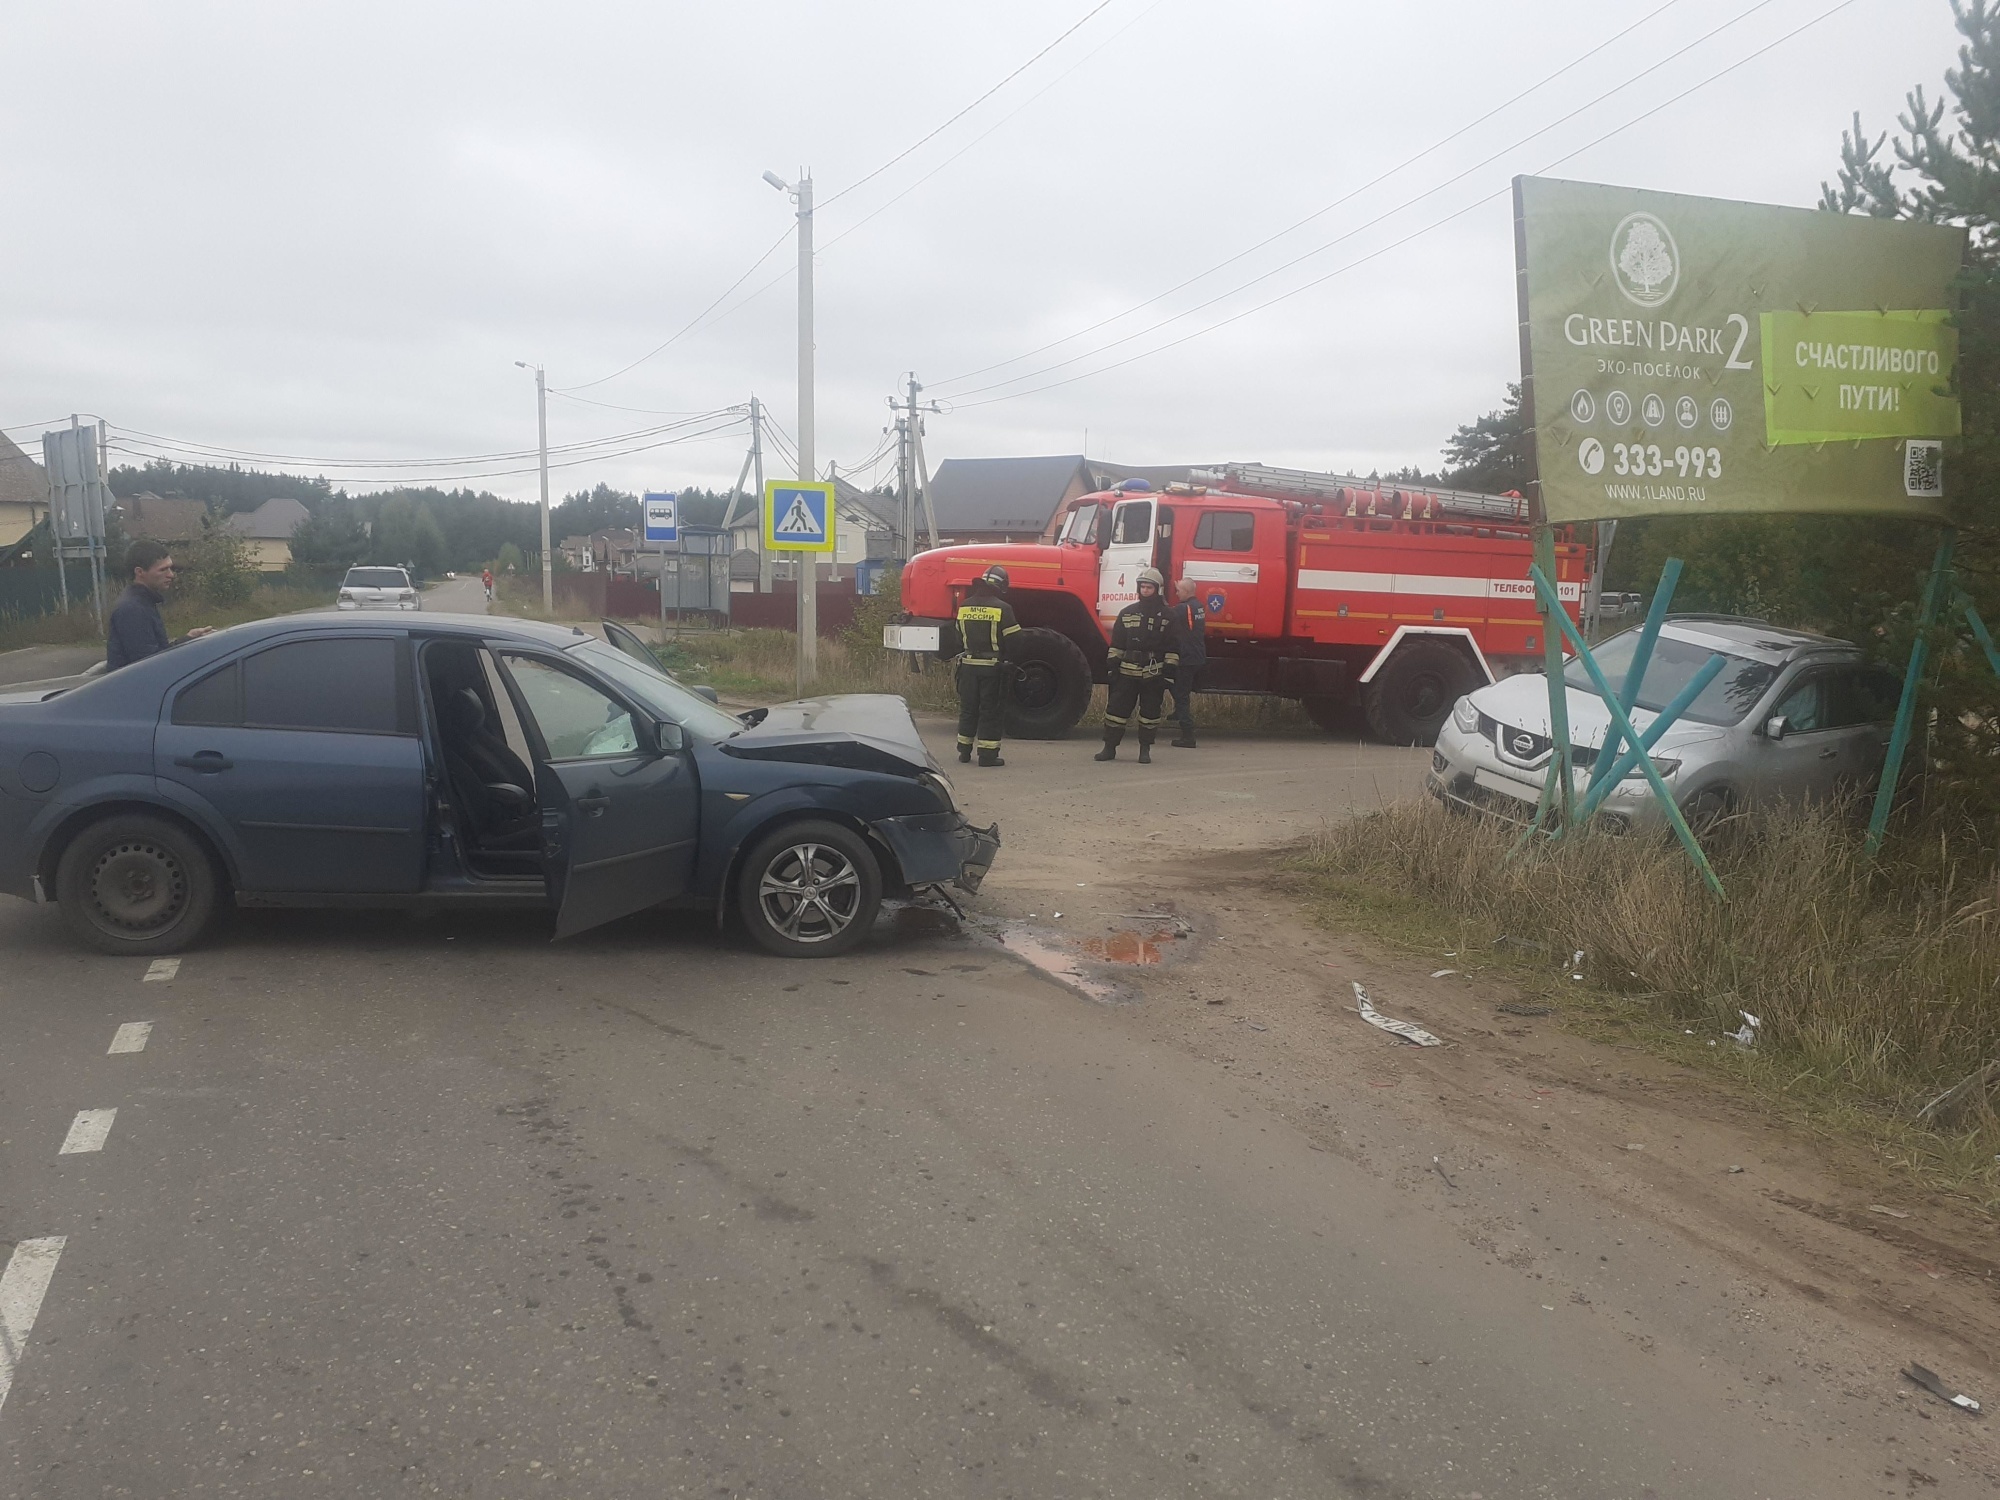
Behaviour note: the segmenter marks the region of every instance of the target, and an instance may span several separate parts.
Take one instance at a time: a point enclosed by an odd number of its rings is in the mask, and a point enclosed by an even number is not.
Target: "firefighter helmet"
[[[1137,584],[1142,585],[1149,583],[1153,585],[1156,590],[1163,593],[1165,578],[1159,569],[1148,567],[1139,572],[1137,579]]]
[[[999,589],[1007,589],[1010,585],[1010,578],[1008,572],[1003,566],[996,564],[988,567],[981,576],[981,581]]]

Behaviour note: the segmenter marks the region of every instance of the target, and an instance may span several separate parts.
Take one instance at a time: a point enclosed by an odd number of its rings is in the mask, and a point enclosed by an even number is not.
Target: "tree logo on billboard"
[[[1612,269],[1626,298],[1644,308],[1655,308],[1669,299],[1676,289],[1680,272],[1680,256],[1672,235],[1660,218],[1638,211],[1621,220],[1612,237],[1610,254]]]

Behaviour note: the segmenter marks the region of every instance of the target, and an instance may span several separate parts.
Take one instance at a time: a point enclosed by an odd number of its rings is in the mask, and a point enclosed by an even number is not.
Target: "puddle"
[[[1164,945],[1175,940],[1177,933],[1162,930],[1143,935],[1134,930],[1122,930],[1105,937],[1084,939],[1079,946],[1093,957],[1107,962],[1134,965],[1154,965],[1161,961]]]
[[[998,933],[998,941],[1006,949],[1063,984],[1093,999],[1108,1001],[1114,997],[1114,986],[1083,973],[1076,957],[1051,943],[1011,925]]]
[[[931,905],[909,904],[887,910],[889,931],[898,939],[940,938],[958,936],[962,930],[960,920],[951,912]]]

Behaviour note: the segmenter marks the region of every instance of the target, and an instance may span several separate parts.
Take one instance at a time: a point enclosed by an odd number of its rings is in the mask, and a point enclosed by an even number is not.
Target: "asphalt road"
[[[1824,1425],[1732,1393],[1770,1349],[1745,1325],[1726,1359],[1668,1358],[1449,1233],[1362,1162],[1318,1149],[1218,1071],[1146,1035],[1142,1007],[1094,1006],[947,923],[907,918],[849,959],[800,963],[764,958],[694,918],[650,915],[553,947],[544,922],[252,913],[165,976],[73,948],[51,912],[1,903],[0,1259],[53,1271],[35,1309],[25,1269],[0,1288],[0,1381],[0,1494],[50,1500],[118,1495],[819,1496],[1825,1496],[1885,1493],[1881,1462]],[[1603,1269],[1665,1296],[1692,1253],[1676,1248]],[[107,1052],[121,1024],[152,1023],[142,1051]],[[101,1146],[63,1153],[64,1141],[107,1122]],[[1595,1251],[1587,1212],[1563,1237]]]

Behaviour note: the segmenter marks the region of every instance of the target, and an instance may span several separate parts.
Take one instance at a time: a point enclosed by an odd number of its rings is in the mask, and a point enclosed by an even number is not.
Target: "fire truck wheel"
[[[1063,737],[1081,718],[1088,705],[1092,687],[1091,670],[1081,648],[1060,632],[1046,628],[1023,628],[1010,644],[1009,661],[1019,670],[1012,676],[1008,701],[1007,733],[1018,738],[1042,739]]]
[[[1474,686],[1477,679],[1470,663],[1457,648],[1434,640],[1410,640],[1401,645],[1363,692],[1362,705],[1370,731],[1383,742],[1400,745],[1431,745],[1457,699]]]

